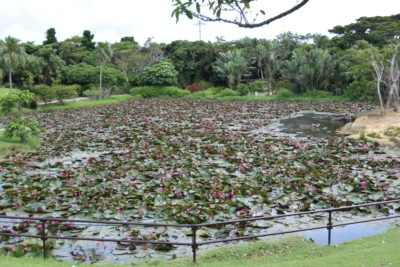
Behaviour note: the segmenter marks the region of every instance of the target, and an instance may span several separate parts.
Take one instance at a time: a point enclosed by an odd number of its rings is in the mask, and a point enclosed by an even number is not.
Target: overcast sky
[[[198,27],[195,20],[181,19],[177,25],[171,15],[173,9],[171,0],[30,0],[14,0],[8,1],[2,0],[0,6],[0,40],[9,35],[24,41],[33,41],[37,44],[41,44],[45,37],[46,30],[51,27],[56,28],[56,35],[59,41],[75,35],[81,35],[84,30],[89,29],[95,36],[95,41],[104,41],[115,42],[124,36],[134,36],[137,41],[142,44],[149,37],[154,37],[154,41],[168,43],[174,40],[188,40],[193,41],[199,39]],[[319,33],[328,35],[328,30],[337,25],[343,25],[351,23],[361,16],[381,16],[392,15],[400,12],[400,0],[310,0],[304,7],[292,14],[269,25],[255,29],[241,29],[236,26],[219,23],[207,23],[202,26],[202,39],[208,41],[215,41],[217,36],[222,37],[226,40],[236,40],[247,36],[260,38],[273,39],[276,35],[288,31],[301,34],[312,33]],[[273,15],[296,3],[296,0],[260,0],[265,2],[265,10]]]

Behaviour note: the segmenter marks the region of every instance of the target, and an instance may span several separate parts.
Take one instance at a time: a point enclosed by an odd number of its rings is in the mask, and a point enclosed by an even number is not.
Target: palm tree
[[[109,43],[107,42],[99,42],[96,48],[96,52],[100,62],[100,69],[99,86],[100,96],[99,94],[100,99],[105,96],[103,90],[102,80],[103,76],[103,64],[104,64],[111,61],[113,55],[113,51]]]
[[[23,47],[19,43],[20,41],[13,37],[7,36],[4,41],[0,47],[0,64],[5,71],[8,72],[9,87],[12,89],[12,71],[20,66],[24,66],[27,55]]]
[[[220,57],[217,60],[214,66],[214,70],[222,77],[228,79],[228,84],[231,89],[236,89],[237,84],[241,82],[242,78],[251,75],[252,64],[251,60],[245,57],[240,49],[234,49],[224,53],[220,53]]]

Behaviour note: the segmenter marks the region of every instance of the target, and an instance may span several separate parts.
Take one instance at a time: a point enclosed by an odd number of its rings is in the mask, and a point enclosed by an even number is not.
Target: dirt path
[[[377,142],[383,145],[387,145],[396,147],[400,147],[400,112],[390,112],[385,115],[381,116],[379,111],[374,111],[359,117],[353,122],[347,124],[338,131],[338,132],[342,134],[349,135],[349,138],[365,138],[369,140]]]

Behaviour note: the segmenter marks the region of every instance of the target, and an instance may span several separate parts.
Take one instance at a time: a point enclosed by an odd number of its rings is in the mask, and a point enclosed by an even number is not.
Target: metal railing
[[[250,239],[278,235],[308,231],[314,230],[327,229],[328,233],[328,245],[331,245],[332,231],[333,228],[354,224],[399,218],[400,214],[364,220],[333,224],[333,213],[352,209],[400,202],[400,199],[386,201],[376,202],[356,205],[310,211],[269,216],[258,217],[220,222],[193,224],[146,223],[123,221],[105,221],[95,220],[73,219],[36,217],[16,216],[8,216],[0,215],[0,219],[23,220],[36,221],[40,222],[40,234],[6,233],[0,233],[0,236],[38,238],[42,240],[42,248],[43,258],[47,257],[47,250],[46,241],[50,239],[79,240],[109,242],[119,242],[135,244],[154,244],[180,246],[191,246],[192,250],[192,258],[195,263],[197,259],[197,251],[199,246],[211,244]],[[191,242],[176,242],[149,240],[142,240],[87,237],[80,237],[53,235],[47,235],[46,230],[49,222],[85,223],[94,224],[128,226],[159,227],[168,227],[191,228]],[[232,225],[240,223],[245,223],[263,220],[269,220],[288,217],[315,214],[320,213],[328,213],[328,224],[314,227],[285,231],[250,235],[221,239],[216,239],[205,241],[197,241],[197,229],[204,227],[217,227],[227,225]]]

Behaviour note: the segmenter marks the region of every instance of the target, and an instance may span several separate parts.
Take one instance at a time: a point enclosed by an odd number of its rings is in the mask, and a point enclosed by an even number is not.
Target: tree
[[[53,48],[53,45],[44,45],[34,54],[42,60],[42,72],[41,79],[40,83],[48,84],[48,85],[60,83],[63,73],[65,65],[66,65],[62,58],[56,54],[57,50]]]
[[[371,47],[371,62],[373,66],[375,72],[375,76],[377,84],[377,92],[379,99],[382,113],[389,110],[391,104],[396,113],[399,109],[399,93],[400,71],[398,57],[399,57],[398,50],[400,44],[397,44],[393,46],[391,45],[386,47],[380,51]],[[391,55],[385,57],[385,54]],[[385,85],[382,88],[381,84]]]
[[[12,89],[12,74],[14,70],[20,66],[24,66],[26,58],[26,54],[23,47],[19,44],[19,40],[13,37],[7,36],[3,44],[0,44],[0,66],[8,72],[9,88]]]
[[[82,89],[88,89],[91,85],[96,84],[99,80],[99,73],[100,69],[98,67],[84,63],[72,65],[66,67],[65,83],[70,84],[78,84],[84,87]],[[120,71],[113,66],[109,64],[104,64],[102,72],[103,85],[103,92],[105,97],[110,94],[112,88],[117,87],[121,87],[126,86],[128,79],[126,74]]]
[[[213,74],[212,64],[216,59],[217,55],[212,44],[201,41],[190,42],[188,41],[178,40],[180,41],[174,41],[167,45],[165,49],[165,56],[170,59],[179,73],[178,80],[179,84],[184,85],[184,86],[202,80],[210,80],[210,78]]]
[[[100,64],[99,86],[99,97],[100,99],[104,97],[104,94],[102,85],[103,77],[102,78],[103,72],[103,64],[104,64],[111,61],[113,53],[113,51],[109,43],[105,42],[106,43],[101,42],[97,45],[96,49],[96,53],[98,57]]]
[[[274,21],[282,18],[290,14],[304,6],[309,0],[303,0],[297,3],[289,9],[286,10],[272,17],[266,17],[267,11],[261,8],[257,10],[253,5],[257,6],[257,4],[263,1],[253,0],[173,0],[175,8],[171,15],[176,17],[178,22],[180,15],[185,15],[190,19],[197,18],[205,21],[230,23],[245,28],[255,28],[267,25]]]
[[[43,45],[54,44],[52,43],[57,43],[56,32],[54,28],[49,28],[46,32],[46,38],[44,42],[43,41]]]
[[[222,77],[227,79],[230,89],[236,89],[237,85],[241,82],[242,78],[250,75],[252,67],[251,65],[252,63],[249,59],[244,56],[242,50],[238,49],[234,49],[220,54],[219,58],[216,61],[214,65],[214,70]]]
[[[13,118],[6,126],[4,131],[4,135],[9,138],[17,137],[20,138],[20,143],[25,143],[29,136],[38,134],[38,130],[37,128],[38,122],[36,121],[32,121],[26,118]]]
[[[95,49],[96,45],[94,41],[93,43],[94,35],[89,30],[85,30],[83,33],[81,41],[81,46],[90,51],[96,50]]]
[[[375,46],[382,47],[387,44],[391,40],[400,38],[400,14],[389,16],[363,17],[356,20],[356,22],[343,26],[336,26],[328,31],[337,35],[337,36],[331,39],[334,45],[342,49],[346,49],[356,44],[356,41],[360,40],[364,40]]]
[[[335,70],[335,66],[337,62],[333,56],[326,50],[317,48],[313,48],[309,50],[300,51],[294,54],[291,60],[287,60],[284,64],[284,76],[290,80],[298,84],[301,93],[311,90],[328,90],[333,81]]]
[[[0,103],[0,105],[1,111],[7,114],[11,113],[14,108],[17,108],[20,113],[22,112],[22,107],[27,106],[29,106],[35,99],[34,100],[35,95],[29,91],[27,90],[23,90],[25,91],[13,91],[9,93],[5,96],[1,98]]]
[[[178,73],[175,69],[174,65],[170,61],[164,60],[154,64],[154,65],[143,70],[140,76],[140,80],[142,85],[163,86],[176,85]]]

